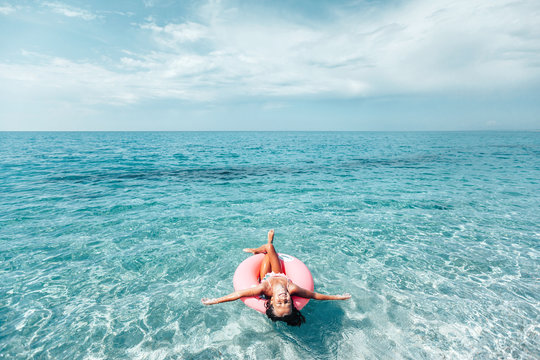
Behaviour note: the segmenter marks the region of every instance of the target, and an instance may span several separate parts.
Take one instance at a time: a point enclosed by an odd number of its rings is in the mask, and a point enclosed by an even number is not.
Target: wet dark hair
[[[289,326],[301,326],[301,324],[305,322],[305,318],[298,309],[295,308],[294,304],[291,304],[292,308],[292,312],[288,315],[281,317],[276,316],[273,311],[273,306],[270,299],[268,299],[265,304],[267,317],[273,321],[273,322],[280,321],[286,322]]]

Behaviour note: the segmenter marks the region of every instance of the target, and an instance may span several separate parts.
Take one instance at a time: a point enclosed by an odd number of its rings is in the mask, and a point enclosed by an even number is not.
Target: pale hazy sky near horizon
[[[379,130],[539,130],[540,123],[540,2],[536,0],[512,1],[507,0],[311,1],[174,1],[170,0],[112,1],[0,1],[0,130]]]

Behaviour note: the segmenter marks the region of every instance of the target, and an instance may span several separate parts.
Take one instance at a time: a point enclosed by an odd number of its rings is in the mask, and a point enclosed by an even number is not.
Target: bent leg
[[[268,272],[281,273],[282,270],[279,258],[272,244],[266,244],[266,253],[264,258],[261,264],[259,274],[261,281]]]
[[[259,274],[259,278],[261,282],[262,281],[267,273],[271,272],[271,264],[269,258],[269,257],[266,253],[265,255],[262,262],[260,266]]]
[[[261,264],[260,271],[260,279],[262,280],[267,273],[271,272],[278,273],[282,273],[281,265],[277,254],[273,245],[274,230],[270,230],[268,234],[268,243],[264,245],[266,254]]]
[[[282,273],[282,271],[280,261],[278,255],[275,250],[273,244],[269,243],[268,245],[267,243],[267,252],[265,256],[265,258],[267,257],[271,267],[271,271],[275,273]]]
[[[282,271],[280,262],[277,254],[274,248],[273,244],[274,230],[270,230],[268,234],[268,243],[263,245],[258,248],[248,248],[244,249],[245,252],[249,252],[255,254],[265,253],[265,256],[261,264],[259,274],[261,281],[266,274],[270,272],[281,273]]]

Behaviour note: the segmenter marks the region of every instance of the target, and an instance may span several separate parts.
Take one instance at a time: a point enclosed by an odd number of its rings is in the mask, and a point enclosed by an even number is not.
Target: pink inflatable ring
[[[245,259],[236,269],[233,279],[233,283],[235,291],[247,289],[259,285],[259,276],[260,266],[265,254],[257,254]],[[312,291],[314,290],[314,283],[311,273],[305,264],[295,257],[286,254],[278,253],[283,273],[289,277],[293,283],[305,289]],[[244,297],[240,299],[249,307],[262,313],[266,312],[265,304],[266,300],[259,297]],[[293,296],[292,299],[294,305],[299,311],[308,303],[309,299]]]

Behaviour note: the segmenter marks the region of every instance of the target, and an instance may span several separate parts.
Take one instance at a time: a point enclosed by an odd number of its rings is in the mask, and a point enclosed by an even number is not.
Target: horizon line
[[[540,128],[538,129],[501,129],[453,130],[0,130],[0,133],[49,133],[55,132],[60,133],[95,133],[118,132],[153,132],[157,133],[159,132],[164,133],[166,132],[170,133],[179,132],[209,132],[207,133],[216,132],[311,132],[315,133],[330,132],[378,132],[382,133],[395,132],[472,132],[540,132]]]

